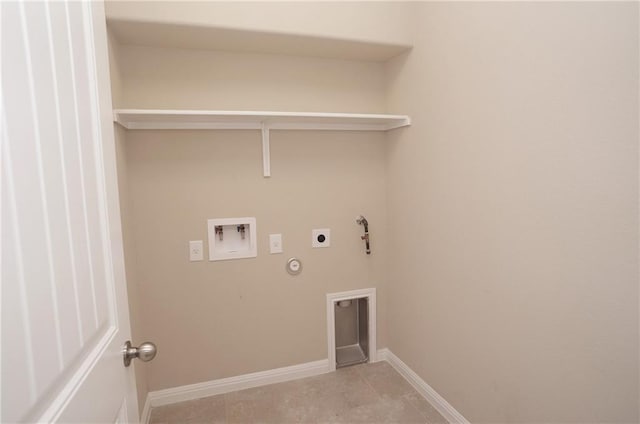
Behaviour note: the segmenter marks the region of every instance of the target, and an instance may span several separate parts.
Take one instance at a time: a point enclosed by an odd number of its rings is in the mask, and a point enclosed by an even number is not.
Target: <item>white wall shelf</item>
[[[351,131],[386,131],[410,125],[410,118],[404,115],[338,113],[292,112],[234,111],[198,110],[160,110],[118,109],[114,112],[114,121],[126,128],[132,130],[210,130],[221,129],[260,130],[262,134],[263,156],[263,169],[265,178],[270,176],[270,159],[269,144],[270,130],[328,130]]]

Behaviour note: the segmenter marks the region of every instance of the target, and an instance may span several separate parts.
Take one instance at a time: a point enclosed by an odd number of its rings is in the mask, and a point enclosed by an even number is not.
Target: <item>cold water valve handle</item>
[[[366,255],[370,255],[371,252],[370,247],[369,233],[368,226],[368,222],[364,216],[360,215],[360,216],[356,218],[356,223],[364,226],[364,235],[360,238],[365,241],[366,247]]]

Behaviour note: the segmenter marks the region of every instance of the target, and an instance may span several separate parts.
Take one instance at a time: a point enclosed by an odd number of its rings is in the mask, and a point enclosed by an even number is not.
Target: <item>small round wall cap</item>
[[[301,273],[302,269],[302,262],[297,258],[293,257],[287,260],[286,267],[287,272],[291,275],[297,275]]]

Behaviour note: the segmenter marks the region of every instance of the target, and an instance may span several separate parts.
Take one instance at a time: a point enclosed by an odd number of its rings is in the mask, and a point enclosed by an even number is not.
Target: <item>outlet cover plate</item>
[[[197,240],[195,241],[189,241],[189,257],[190,261],[203,261],[204,256],[203,253],[203,241],[201,240]]]
[[[281,253],[283,252],[282,239],[282,234],[270,234],[269,236],[269,240],[270,254],[274,254]]]

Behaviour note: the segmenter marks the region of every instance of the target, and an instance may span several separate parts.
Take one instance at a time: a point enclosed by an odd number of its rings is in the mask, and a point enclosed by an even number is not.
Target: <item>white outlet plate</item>
[[[330,247],[330,229],[312,229],[312,248],[323,248]]]
[[[275,254],[284,252],[283,251],[282,238],[282,234],[270,234],[269,236],[269,240],[270,254]]]
[[[190,241],[189,244],[189,255],[190,261],[202,261],[203,259],[203,242],[202,240],[198,240],[196,241]]]

